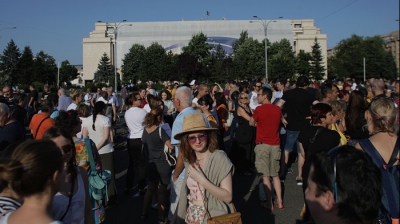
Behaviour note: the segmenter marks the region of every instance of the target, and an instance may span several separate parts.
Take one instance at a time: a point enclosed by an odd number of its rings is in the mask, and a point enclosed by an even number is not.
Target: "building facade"
[[[386,34],[381,36],[385,44],[385,50],[387,51],[391,51],[394,58],[396,62],[396,66],[399,71],[400,61],[400,53],[399,40],[400,42],[399,30]]]
[[[160,22],[129,22],[113,23],[99,22],[95,23],[95,28],[87,38],[83,38],[83,77],[84,83],[92,81],[101,57],[105,52],[110,58],[112,64],[116,65],[118,72],[121,67],[123,56],[128,53],[132,45],[137,43],[147,47],[156,42],[163,46],[166,51],[171,51],[175,54],[180,54],[182,51],[182,47],[187,45],[191,39],[193,35],[201,32],[205,34],[208,38],[206,42],[211,45],[216,45],[220,44],[228,54],[233,52],[232,46],[239,37],[241,32],[246,30],[249,36],[261,41],[265,38],[264,29],[261,21],[239,20],[203,20],[199,21],[182,21]],[[319,28],[315,27],[313,19],[305,19],[303,20],[276,20],[272,21],[268,20],[264,21],[267,25],[267,37],[269,41],[273,43],[279,41],[284,38],[288,39],[297,54],[301,49],[310,53],[316,37],[320,45],[324,61],[324,65],[327,69],[327,35],[321,33]]]

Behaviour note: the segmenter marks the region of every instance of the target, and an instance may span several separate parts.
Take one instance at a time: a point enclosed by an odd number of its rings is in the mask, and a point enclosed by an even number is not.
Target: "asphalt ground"
[[[283,198],[284,202],[285,210],[280,210],[276,207],[274,211],[269,211],[261,207],[259,198],[258,187],[259,179],[256,175],[244,176],[236,174],[233,177],[233,202],[238,210],[242,215],[242,220],[244,224],[262,224],[266,223],[273,224],[289,224],[300,223],[300,212],[303,206],[303,198],[302,187],[297,185],[295,179],[297,172],[297,163],[292,164],[293,173],[287,174],[286,179],[282,185]],[[114,207],[110,208],[106,210],[106,224],[122,223],[121,224],[136,223],[140,224],[145,223],[157,223],[157,210],[148,207],[147,218],[141,221],[140,217],[142,210],[143,196],[135,197],[131,196],[137,193],[137,189],[132,190],[132,195],[124,195],[125,181],[129,158],[126,147],[126,136],[128,131],[123,118],[123,114],[119,114],[121,120],[117,125],[117,136],[115,150],[115,163],[116,181],[118,192],[118,204]],[[137,182],[137,175],[134,180]]]

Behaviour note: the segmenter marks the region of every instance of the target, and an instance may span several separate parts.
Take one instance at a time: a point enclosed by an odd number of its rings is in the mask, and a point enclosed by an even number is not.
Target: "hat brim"
[[[188,130],[180,132],[180,133],[175,134],[174,138],[178,140],[179,140],[183,137],[182,136],[188,133],[199,132],[204,131],[209,132],[219,130],[216,128],[195,128]]]

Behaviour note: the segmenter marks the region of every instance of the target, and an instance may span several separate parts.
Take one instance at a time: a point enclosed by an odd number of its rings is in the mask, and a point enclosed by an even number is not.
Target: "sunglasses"
[[[239,99],[248,99],[250,98],[242,97]]]
[[[197,138],[199,142],[202,142],[206,140],[207,139],[207,135],[205,134],[201,134],[203,135],[188,137],[187,139],[190,144],[192,144],[196,143],[197,140]]]
[[[60,148],[62,149],[64,153],[69,153],[73,150],[75,150],[75,146],[74,146],[70,144],[66,145],[65,145]]]
[[[341,146],[336,146],[336,147],[331,149],[328,153],[332,162],[334,174],[333,172],[333,189],[334,199],[335,205],[338,201],[338,191],[336,177],[337,177],[336,172],[336,161],[337,155],[340,150],[343,147]]]
[[[257,85],[254,87],[260,88],[261,86],[262,85],[258,86]]]
[[[142,101],[142,98],[137,98],[136,101]]]

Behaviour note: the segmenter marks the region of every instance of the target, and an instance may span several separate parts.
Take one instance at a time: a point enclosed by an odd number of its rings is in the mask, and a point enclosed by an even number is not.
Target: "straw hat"
[[[174,136],[174,138],[179,140],[182,136],[183,135],[191,132],[202,131],[214,131],[218,129],[216,128],[212,128],[208,127],[202,114],[200,113],[195,113],[188,115],[183,118],[183,123],[182,132],[178,133]]]

